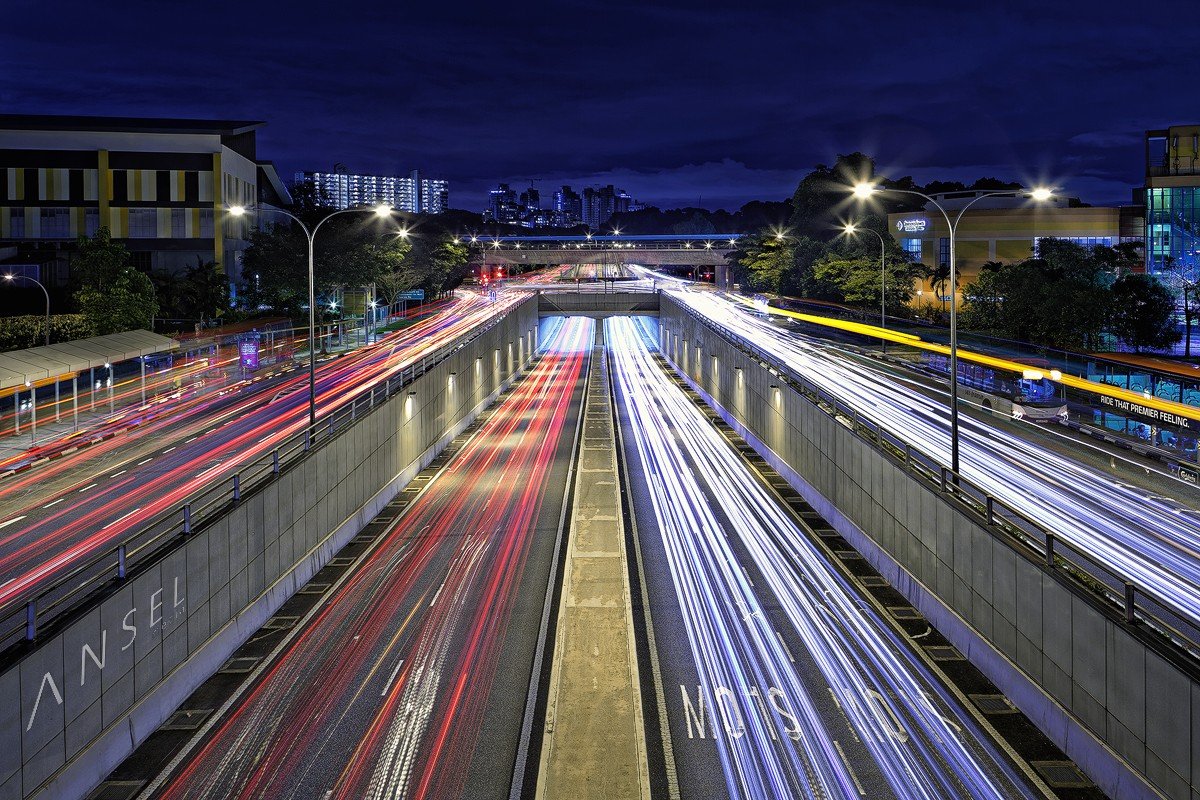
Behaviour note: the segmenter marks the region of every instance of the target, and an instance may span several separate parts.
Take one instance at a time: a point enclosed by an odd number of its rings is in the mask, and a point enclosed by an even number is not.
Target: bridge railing
[[[1124,621],[1154,635],[1147,639],[1165,654],[1185,658],[1193,668],[1200,667],[1200,623],[1150,587],[1144,586],[1077,548],[1055,530],[996,497],[982,487],[909,443],[904,437],[860,415],[858,411],[734,331],[680,302],[670,299],[684,313],[719,333],[728,343],[768,369],[789,386],[915,478],[980,523],[991,535],[1004,539],[1025,557],[1040,562],[1046,569],[1063,577],[1073,590],[1099,602]]]
[[[142,522],[137,529],[121,535],[116,543],[106,544],[103,550],[53,574],[25,596],[0,605],[0,653],[23,641],[34,641],[45,626],[88,601],[93,595],[105,595],[121,586],[132,572],[163,557],[181,542],[238,505],[245,496],[264,487],[357,423],[360,417],[369,413],[473,340],[500,324],[520,306],[518,302],[467,334],[410,363],[395,374],[344,401],[309,426],[281,440],[267,452],[239,464],[194,493],[183,502]]]

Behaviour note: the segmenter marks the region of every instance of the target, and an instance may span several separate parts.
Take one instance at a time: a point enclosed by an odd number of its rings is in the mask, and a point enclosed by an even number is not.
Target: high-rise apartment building
[[[295,181],[313,186],[321,203],[333,208],[342,209],[385,203],[402,212],[436,214],[444,212],[448,206],[448,189],[446,180],[423,178],[415,169],[407,177],[352,174],[344,172],[296,172]]]
[[[569,186],[565,185],[555,192],[553,209],[556,215],[565,222],[567,226],[578,224],[582,219],[582,201],[580,195]]]

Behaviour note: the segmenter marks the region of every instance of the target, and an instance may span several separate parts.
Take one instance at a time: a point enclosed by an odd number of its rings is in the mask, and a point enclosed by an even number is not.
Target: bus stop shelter
[[[135,359],[140,361],[142,403],[145,403],[146,379],[145,356],[178,350],[179,344],[174,339],[144,330],[135,330],[21,350],[0,353],[0,403],[11,390],[14,415],[14,433],[20,433],[22,393],[29,391],[31,432],[36,436],[38,393],[54,392],[54,418],[59,421],[62,417],[61,384],[70,381],[72,412],[77,425],[79,409],[79,375],[89,373],[88,389],[94,393],[96,369],[110,369],[118,363]],[[113,383],[109,380],[110,401]]]

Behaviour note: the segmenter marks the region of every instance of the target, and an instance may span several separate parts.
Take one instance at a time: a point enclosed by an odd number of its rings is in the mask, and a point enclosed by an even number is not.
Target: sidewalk
[[[584,409],[584,429],[575,481],[575,504],[570,525],[536,798],[586,800],[651,797],[625,547],[625,532],[621,514],[612,413],[602,325],[598,327]]]

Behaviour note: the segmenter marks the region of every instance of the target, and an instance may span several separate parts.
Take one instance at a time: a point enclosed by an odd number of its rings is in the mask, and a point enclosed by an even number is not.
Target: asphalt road
[[[684,395],[666,380],[628,320],[611,320],[606,333],[611,348],[633,500],[666,702],[669,734],[682,797],[873,797],[1039,797],[1042,791],[987,734],[889,624],[824,557]]]
[[[590,321],[572,321],[542,335],[549,351],[395,525],[230,711],[204,731],[201,739],[153,794],[165,798],[505,798],[509,794],[537,636],[566,489],[592,335]]]

